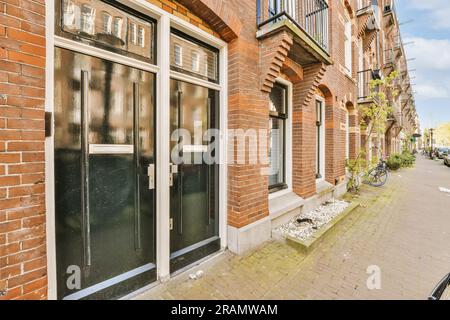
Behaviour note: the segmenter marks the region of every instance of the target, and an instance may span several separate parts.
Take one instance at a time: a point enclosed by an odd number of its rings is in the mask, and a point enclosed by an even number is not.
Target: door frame
[[[156,260],[158,281],[163,282],[170,279],[170,232],[169,228],[170,208],[169,166],[170,160],[170,115],[169,111],[170,99],[170,78],[186,81],[219,91],[219,111],[221,136],[219,143],[220,160],[219,167],[219,233],[222,251],[227,247],[227,167],[226,163],[227,147],[228,81],[228,52],[227,43],[216,37],[144,0],[119,0],[119,2],[143,13],[156,20],[156,29],[157,61],[154,65],[57,36],[54,33],[55,14],[54,10],[55,0],[47,0],[46,5],[46,60],[45,111],[54,113],[54,47],[56,46],[102,58],[154,73],[156,77],[156,151],[157,155],[156,164]],[[170,70],[170,40],[171,28],[175,28],[212,46],[219,50],[219,84],[212,83]],[[54,135],[45,139],[45,173],[47,257],[48,299],[57,300],[56,259],[54,161]],[[54,118],[51,125],[54,134]],[[145,290],[148,286],[141,289]]]

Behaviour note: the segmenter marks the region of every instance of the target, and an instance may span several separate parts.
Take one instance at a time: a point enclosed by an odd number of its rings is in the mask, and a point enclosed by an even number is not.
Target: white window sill
[[[283,196],[291,192],[292,192],[292,188],[289,188],[281,190],[271,193],[269,193],[269,200],[275,199]]]
[[[335,186],[328,182],[323,179],[316,181],[316,194],[321,194],[326,193],[336,188],[335,187]]]
[[[269,208],[270,218],[273,220],[287,213],[300,207],[304,204],[304,199],[299,196],[291,191],[287,191],[282,194],[281,193],[277,197],[273,198],[269,198]]]

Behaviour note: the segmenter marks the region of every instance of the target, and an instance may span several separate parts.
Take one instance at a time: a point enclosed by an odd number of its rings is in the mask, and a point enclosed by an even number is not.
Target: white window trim
[[[325,109],[326,109],[326,105],[325,100],[323,97],[316,95],[315,99],[316,101],[320,101],[322,104],[322,121],[320,129],[320,172],[321,178],[316,178],[316,183],[319,183],[325,181],[326,169],[325,164],[326,166],[326,117],[325,119],[326,114]],[[316,148],[317,146],[317,140],[316,142]],[[317,149],[316,151],[316,157],[317,155]]]
[[[156,249],[157,263],[157,274],[159,282],[170,279],[170,253],[169,210],[170,204],[169,167],[170,155],[169,144],[162,141],[170,141],[170,116],[169,112],[170,98],[170,79],[173,74],[170,70],[170,29],[173,27],[206,43],[218,49],[219,53],[220,76],[219,85],[213,84],[220,92],[220,127],[224,132],[228,127],[228,52],[227,43],[181,19],[144,0],[121,0],[117,1],[156,19],[157,29],[156,40],[158,51],[158,58],[157,65],[146,64],[141,61],[104,50],[84,45],[55,35],[54,24],[55,15],[54,8],[55,0],[46,0],[46,71],[45,111],[54,112],[54,46],[62,47],[127,65],[155,73],[157,82],[156,121],[159,136],[157,140],[157,187],[160,191],[156,193],[157,199],[156,217],[157,221]],[[46,218],[48,289],[48,299],[53,300],[57,299],[56,256],[55,217],[54,154],[54,136],[45,139]],[[220,140],[219,191],[219,232],[222,250],[227,247],[227,175],[228,170],[226,165],[227,145],[227,137],[224,133]],[[183,78],[193,84],[205,85],[205,81],[200,81],[194,77]]]
[[[345,144],[346,142],[345,149],[345,156],[346,160],[349,160],[350,158],[350,112],[347,107],[346,110],[346,115],[345,113],[346,119],[346,133]]]
[[[282,78],[277,78],[275,81],[287,87],[288,95],[288,102],[287,106],[288,110],[288,118],[285,122],[286,126],[285,145],[285,183],[287,184],[288,188],[275,192],[269,194],[269,200],[277,198],[292,192],[293,191],[292,182],[292,123],[293,95],[293,84],[289,81]]]
[[[352,22],[350,17],[349,17],[347,13],[344,17],[344,64],[346,72],[349,76],[352,76],[352,64],[353,60],[352,47]]]

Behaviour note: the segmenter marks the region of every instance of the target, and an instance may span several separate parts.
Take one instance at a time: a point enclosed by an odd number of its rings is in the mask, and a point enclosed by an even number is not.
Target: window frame
[[[326,130],[325,126],[326,116],[326,106],[325,99],[317,94],[315,100],[315,107],[317,108],[318,101],[321,105],[321,118],[320,125],[319,125],[316,117],[316,158],[317,156],[316,163],[316,182],[320,182],[325,181],[326,171]],[[315,109],[316,114],[317,116],[317,112]]]
[[[346,120],[346,128],[345,147],[345,158],[347,161],[350,160],[350,133],[351,135],[350,126],[350,119],[351,115],[350,111],[347,106],[345,114]]]
[[[171,28],[171,32],[170,34],[181,39],[199,46],[211,51],[216,55],[216,79],[209,78],[208,76],[202,76],[198,73],[183,69],[183,65],[171,65],[171,71],[190,76],[208,82],[206,83],[218,84],[220,83],[221,73],[222,67],[220,59],[220,51],[215,47],[194,37],[187,33],[182,30],[172,27]],[[209,68],[207,64],[206,69],[209,72]],[[187,60],[188,65],[189,63],[189,56]],[[182,45],[179,46],[182,48]]]
[[[283,132],[284,139],[283,140],[283,182],[272,185],[273,186],[268,185],[269,195],[269,199],[280,196],[291,191],[292,191],[292,83],[282,78],[277,78],[274,82],[285,88],[286,92],[285,103],[285,112],[283,113],[274,112],[269,110],[269,122],[271,117],[272,118],[283,120],[284,125]]]
[[[346,73],[350,76],[352,76],[353,69],[352,62],[353,64],[352,39],[352,28],[353,30],[351,18],[347,12],[344,16],[344,66]]]
[[[173,49],[174,55],[174,64],[178,67],[183,67],[183,47],[179,44],[178,43],[174,43]],[[177,50],[179,51],[179,55],[176,54]],[[176,58],[178,57],[179,59]]]
[[[115,47],[88,37],[84,37],[65,30],[63,22],[64,16],[62,2],[61,0],[52,0],[53,5],[49,4],[49,8],[54,5],[52,9],[53,25],[52,32],[53,36],[62,37],[68,40],[88,45],[95,48],[118,54],[125,57],[142,61],[155,66],[158,64],[158,50],[159,52],[158,43],[159,45],[158,36],[159,32],[158,28],[159,24],[157,19],[151,16],[141,12],[131,6],[118,1],[108,0],[98,0],[126,14],[144,21],[151,25],[151,31],[147,38],[151,39],[150,52],[150,57],[149,57],[132,52],[122,48]],[[128,38],[129,27],[127,21],[122,20],[121,32],[125,27],[125,36],[127,40]],[[115,16],[107,12],[111,17],[111,35],[114,35],[114,24]],[[103,20],[103,11],[101,15]]]
[[[195,50],[191,52],[191,58],[192,70],[195,72],[199,72],[200,70],[200,54],[196,51]],[[195,65],[195,69],[194,67]]]

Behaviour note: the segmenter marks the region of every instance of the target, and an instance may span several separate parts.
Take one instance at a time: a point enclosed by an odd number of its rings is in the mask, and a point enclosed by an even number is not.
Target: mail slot
[[[89,154],[134,154],[134,146],[132,145],[120,145],[98,144],[90,144],[89,147]]]

